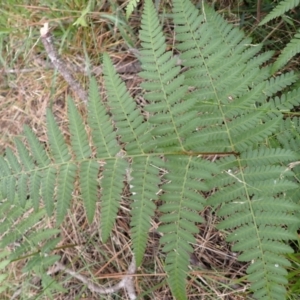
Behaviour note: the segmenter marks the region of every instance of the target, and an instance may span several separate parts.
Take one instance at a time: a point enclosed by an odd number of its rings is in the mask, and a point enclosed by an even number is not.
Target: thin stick
[[[41,39],[42,41],[49,58],[54,66],[64,78],[66,81],[70,86],[74,93],[77,94],[84,103],[87,104],[88,98],[88,96],[86,92],[79,83],[73,76],[67,66],[65,62],[59,58],[58,54],[55,49],[53,45],[53,41],[51,33],[49,31],[49,27],[48,23],[45,23],[43,27],[40,29]]]
[[[135,274],[136,268],[135,258],[133,257],[131,262],[128,268],[127,273],[121,281],[115,285],[111,287],[107,288],[102,287],[89,280],[89,279],[84,276],[79,274],[72,270],[66,267],[62,264],[58,262],[56,262],[54,269],[53,269],[46,274],[50,275],[59,271],[62,271],[66,273],[79,280],[87,286],[92,292],[100,294],[110,294],[118,292],[120,289],[124,288],[127,292],[129,299],[134,300],[137,298],[135,292],[133,280],[133,276],[131,276],[131,275]]]

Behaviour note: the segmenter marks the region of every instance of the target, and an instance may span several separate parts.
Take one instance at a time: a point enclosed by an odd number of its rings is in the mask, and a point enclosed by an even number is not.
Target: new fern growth
[[[140,36],[141,43],[140,56],[142,85],[148,105],[144,108],[149,114],[149,120],[144,117],[115,70],[107,54],[103,55],[105,89],[107,93],[107,104],[102,103],[95,78],[91,80],[89,92],[87,126],[79,113],[73,100],[68,99],[68,117],[71,140],[68,146],[51,110],[47,110],[47,122],[49,151],[45,149],[27,126],[24,131],[29,147],[16,138],[17,155],[10,148],[0,160],[0,192],[4,202],[0,209],[2,214],[7,212],[13,221],[23,209],[34,206],[36,218],[45,212],[39,208],[39,199],[43,200],[46,213],[51,216],[55,211],[58,225],[62,222],[71,204],[74,182],[78,181],[88,221],[93,221],[97,200],[101,202],[101,229],[103,243],[109,237],[119,207],[125,179],[130,186],[131,198],[131,232],[134,255],[138,266],[142,263],[151,219],[155,214],[157,199],[163,204],[158,207],[161,213],[159,230],[162,235],[160,242],[166,255],[165,267],[172,292],[176,299],[187,299],[185,288],[190,255],[193,251],[194,235],[198,233],[198,224],[204,221],[199,214],[207,204],[216,209],[220,218],[219,228],[229,231],[228,241],[233,243],[233,250],[240,252],[239,261],[252,262],[247,271],[252,291],[257,299],[285,299],[286,269],[290,264],[283,254],[293,252],[286,241],[296,239],[296,231],[299,227],[298,211],[299,165],[293,174],[293,165],[287,165],[300,159],[297,153],[300,125],[297,119],[290,119],[285,115],[290,109],[299,104],[299,90],[284,94],[279,98],[277,94],[298,80],[296,74],[288,73],[275,78],[271,77],[271,67],[267,63],[273,52],[261,53],[261,45],[251,45],[251,39],[245,37],[241,31],[228,24],[208,6],[203,5],[200,13],[188,0],[174,0],[172,17],[175,25],[176,48],[180,55],[182,66],[178,66],[172,52],[168,51],[162,28],[153,4],[150,0],[146,0],[142,18]],[[18,235],[11,236],[9,221],[4,221],[0,233],[7,233],[1,242],[2,248],[17,239]],[[22,235],[34,223],[17,225],[24,230],[16,231]],[[25,243],[16,253],[20,255],[31,247]],[[56,246],[57,240],[50,245],[45,243],[48,252]],[[207,159],[207,154],[214,155],[218,158],[214,162]],[[12,205],[19,205],[18,213],[10,210]],[[160,169],[166,171],[161,186]],[[57,231],[53,230],[46,235],[56,235]],[[282,134],[287,131],[291,132],[289,136]],[[90,136],[86,130],[86,125],[90,130]],[[55,255],[51,263],[58,259]],[[37,241],[31,236],[32,243]]]

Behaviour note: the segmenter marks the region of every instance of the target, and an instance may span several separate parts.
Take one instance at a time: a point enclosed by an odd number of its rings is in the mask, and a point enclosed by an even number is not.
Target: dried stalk
[[[46,274],[50,275],[57,272],[62,271],[68,274],[77,279],[86,285],[88,289],[95,293],[102,294],[110,294],[118,292],[120,289],[124,288],[127,292],[129,299],[134,300],[137,298],[134,287],[133,279],[132,275],[136,272],[136,266],[134,256],[128,268],[127,273],[121,281],[115,285],[111,287],[105,288],[98,285],[93,282],[86,277],[66,267],[62,263],[57,262],[52,270]]]
[[[49,27],[48,23],[45,23],[43,27],[40,29],[41,39],[42,41],[48,56],[54,66],[63,77],[70,86],[74,93],[77,94],[84,103],[87,104],[88,98],[88,96],[86,92],[79,83],[73,76],[70,70],[68,69],[67,65],[64,61],[60,59],[53,45],[53,41],[51,33],[49,31]]]

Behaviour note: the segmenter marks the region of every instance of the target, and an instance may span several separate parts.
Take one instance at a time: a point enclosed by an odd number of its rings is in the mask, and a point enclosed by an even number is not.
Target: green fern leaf
[[[6,159],[10,166],[10,167],[14,173],[19,173],[21,170],[21,165],[19,163],[17,158],[13,153],[10,148],[7,148],[6,151],[5,155]]]
[[[8,198],[8,200],[12,203],[14,202],[16,193],[17,180],[17,176],[14,175],[14,171],[18,172],[20,166],[18,162],[14,162],[13,160],[16,159],[14,155],[9,148],[8,150],[7,148],[6,155],[6,160],[1,157],[0,160],[0,165],[2,176],[4,177],[2,180],[2,195],[3,195]]]
[[[37,163],[39,167],[47,167],[50,163],[51,162],[49,158],[47,153],[37,138],[29,127],[25,125],[24,129],[24,133],[26,137],[30,147],[32,156]]]
[[[22,244],[13,254],[15,259],[36,250],[23,269],[45,275],[46,268],[59,258],[48,254],[59,241],[56,230],[35,231],[34,224],[41,218],[52,215],[56,204],[57,224],[62,222],[70,206],[75,180],[79,180],[79,185],[88,221],[92,223],[99,199],[101,210],[101,229],[103,241],[107,240],[113,227],[120,205],[124,187],[130,186],[131,225],[133,249],[137,265],[141,264],[147,243],[147,236],[156,207],[156,200],[162,203],[159,230],[163,235],[160,241],[166,254],[165,268],[174,298],[187,299],[185,290],[190,256],[198,229],[197,225],[204,221],[199,213],[207,204],[217,211],[222,220],[217,228],[229,230],[228,241],[233,243],[233,251],[241,251],[240,260],[251,262],[247,272],[255,298],[262,299],[284,299],[288,261],[284,254],[293,252],[286,241],[294,239],[299,228],[299,187],[300,169],[298,156],[300,124],[299,119],[291,119],[287,112],[299,105],[298,91],[286,93],[279,97],[269,99],[284,89],[288,90],[298,78],[292,72],[272,78],[271,66],[264,66],[271,57],[271,52],[261,54],[262,45],[254,46],[242,32],[226,22],[209,7],[202,5],[202,15],[189,0],[173,0],[173,13],[177,42],[174,46],[180,54],[181,67],[167,47],[157,13],[151,0],[146,0],[142,19],[140,60],[142,68],[140,74],[145,92],[147,117],[142,114],[134,99],[130,95],[107,54],[103,55],[103,70],[107,101],[102,101],[95,78],[90,81],[87,121],[90,137],[85,127],[85,123],[73,101],[68,98],[68,112],[71,146],[67,144],[52,113],[47,110],[47,122],[49,146],[44,148],[30,129],[25,128],[29,149],[20,140],[16,140],[17,154],[8,148],[4,157],[0,157],[0,193],[2,198],[0,218],[9,220],[0,224],[1,246],[6,246],[25,235]],[[44,275],[42,285],[51,285],[49,277]],[[218,157],[214,162],[203,159],[209,155]],[[38,210],[41,196],[46,208]],[[21,220],[24,213],[29,214],[29,219]],[[21,205],[12,206],[16,198]],[[32,205],[37,210],[28,212]],[[209,194],[208,200],[202,197]]]
[[[90,161],[82,162],[80,165],[80,177],[79,175],[80,182],[80,186],[82,197],[84,204],[88,220],[91,223],[93,220],[96,209],[96,203],[98,199],[98,194],[97,190],[98,186],[97,178],[99,169],[99,163],[91,160]]]
[[[17,190],[18,200],[21,206],[24,207],[27,199],[27,195],[28,185],[27,187],[28,179],[28,174],[24,173],[21,173],[18,177],[18,188]]]
[[[4,198],[6,198],[8,193],[7,187],[8,179],[11,173],[9,167],[8,163],[6,161],[3,157],[0,157],[0,163],[1,181],[1,193]],[[11,199],[12,202],[15,199]]]
[[[71,163],[67,163],[69,164],[62,165],[60,168],[57,181],[57,224],[61,224],[63,220],[67,213],[67,209],[69,208],[71,199],[72,199],[72,192],[74,188],[74,182],[77,169],[77,166]],[[50,198],[48,201],[50,202]]]
[[[42,281],[42,285],[44,290],[47,294],[48,299],[53,296],[54,291],[56,292],[67,293],[68,291],[67,289],[63,288],[63,286],[59,283],[53,280],[53,277],[52,277],[45,273],[42,273],[41,276]],[[52,265],[55,261],[55,258],[57,256],[54,256],[54,257],[48,264],[52,263]]]
[[[294,108],[294,107],[299,105],[300,103],[299,94],[300,90],[298,89],[290,91],[289,92],[281,95],[279,99],[279,97],[276,97],[270,101],[271,103],[271,108],[274,110],[279,110],[282,112],[288,112]]]
[[[244,151],[248,149],[249,149],[250,144],[255,144],[264,141],[267,136],[269,136],[276,131],[278,125],[281,120],[281,118],[274,118],[274,119],[264,123],[265,124],[257,125],[252,127],[250,133],[249,131],[249,135],[245,136],[245,132],[242,133],[237,135],[231,134],[232,138],[232,145],[234,145],[234,149],[239,152],[240,151]]]
[[[32,172],[30,178],[29,192],[31,200],[32,200],[33,206],[36,212],[38,210],[40,198],[40,188],[42,180],[42,174],[40,171],[36,170],[37,171]],[[49,211],[50,213],[51,209],[51,207]]]
[[[128,168],[128,164],[126,160],[122,158],[115,158],[117,159],[107,161],[103,173],[103,177],[100,183],[103,188],[101,191],[101,220],[102,240],[105,242],[108,238],[112,228],[117,215],[117,211],[119,207],[120,203],[123,186],[124,177]]]
[[[156,208],[154,201],[157,197],[159,178],[159,169],[158,167],[161,163],[161,161],[149,156],[145,157],[138,157],[134,158],[130,168],[134,171],[129,175],[133,177],[130,183],[130,189],[132,194],[131,198],[133,199],[131,206],[131,213],[132,217],[131,222],[131,230],[136,263],[137,265],[141,264],[145,251],[148,233],[151,224],[150,222]]]
[[[283,177],[284,172],[288,178],[292,178],[292,174],[285,171],[284,167],[276,166],[272,167],[267,164],[280,162],[280,155],[284,160],[291,159],[296,155],[289,151],[260,149],[243,154],[241,160],[237,159],[238,165],[233,165],[235,157],[221,159],[218,163],[223,172],[217,176],[226,180],[214,179],[214,187],[216,182],[221,183],[219,190],[208,199],[208,203],[214,206],[223,203],[228,202],[220,211],[220,216],[227,217],[217,227],[221,229],[233,229],[233,232],[229,234],[228,241],[234,242],[233,251],[242,251],[241,260],[249,259],[253,262],[247,270],[248,278],[252,283],[251,288],[257,298],[272,299],[279,289],[282,293],[275,299],[284,297],[285,289],[278,282],[284,282],[288,261],[281,254],[283,250],[287,250],[289,246],[281,247],[279,241],[295,239],[296,232],[292,229],[300,225],[298,219],[294,214],[298,206],[281,195],[290,189],[296,189],[297,185]],[[231,177],[229,186],[226,177]],[[286,229],[282,227],[283,223],[287,225]],[[256,172],[262,174],[255,177]],[[290,248],[287,252],[293,251]],[[257,163],[253,163],[257,159]],[[231,169],[227,169],[230,165]]]
[[[69,127],[71,135],[71,142],[72,148],[75,154],[78,159],[84,159],[88,158],[91,154],[91,150],[89,145],[88,138],[87,134],[84,127],[83,121],[78,111],[75,106],[73,101],[69,98],[68,101],[68,111]]]
[[[126,18],[129,19],[129,18],[133,12],[134,10],[137,6],[137,4],[141,1],[139,0],[130,0],[126,7]]]
[[[34,257],[30,259],[22,270],[24,272],[37,271],[38,273],[39,269],[50,267],[48,266],[51,265],[52,265],[61,258],[60,257],[59,255],[53,255],[44,257],[42,256],[35,255]]]
[[[191,122],[194,128],[185,129],[181,130],[190,134],[184,143],[184,148],[191,151],[207,152],[211,151],[222,152],[231,151],[238,152],[249,147],[249,143],[256,143],[264,140],[270,133],[275,131],[279,119],[261,124],[261,115],[266,107],[255,110],[252,103],[260,97],[264,101],[264,94],[268,87],[269,70],[265,69],[261,78],[256,79],[260,64],[270,57],[270,53],[260,59],[251,59],[259,51],[260,47],[245,47],[245,44],[250,44],[250,40],[245,38],[243,34],[236,28],[232,27],[228,24],[209,7],[203,6],[204,13],[199,17],[194,6],[188,1],[174,1],[174,21],[176,25],[176,30],[179,34],[178,41],[182,42],[177,46],[182,52],[181,57],[183,64],[190,69],[184,73],[186,85],[192,85],[194,89],[185,99],[197,99],[204,102],[195,105],[200,114],[207,118],[207,99],[214,99],[210,104],[216,107],[211,109],[212,115],[223,119],[223,123],[215,122],[206,124],[201,122],[195,123]],[[258,83],[249,89],[248,83],[254,81]],[[277,80],[283,84],[292,82],[287,80]],[[270,86],[270,92],[276,92],[276,87]],[[253,131],[253,137],[249,136],[249,140],[244,138]],[[228,47],[223,47],[224,43]],[[267,81],[262,84],[262,80]]]
[[[279,56],[275,62],[272,68],[272,73],[274,73],[276,72],[289,62],[291,58],[293,58],[296,54],[300,53],[300,34],[298,31],[291,40],[285,47],[281,52]],[[299,3],[300,1],[297,1],[299,5]]]
[[[20,161],[26,171],[32,170],[34,167],[34,163],[32,158],[28,150],[25,146],[20,140],[16,138],[15,140],[15,144],[17,148],[18,152],[18,155],[20,159]]]
[[[49,236],[54,236],[60,233],[60,230],[58,229],[52,228],[48,228],[41,231],[31,233],[28,237],[28,239],[33,246],[38,247],[40,243],[49,238]]]
[[[294,8],[299,5],[300,1],[298,0],[283,0],[261,21],[259,25],[263,25],[273,19],[283,15],[286,12]]]
[[[189,112],[189,116],[184,115],[188,108],[194,106],[195,99],[186,100],[186,105],[181,112],[174,111],[176,104],[180,103],[188,88],[187,86],[182,85],[184,79],[183,75],[179,75],[180,69],[176,64],[176,60],[172,56],[172,52],[166,52],[166,46],[165,39],[162,33],[162,29],[159,23],[155,9],[151,1],[145,3],[145,8],[143,16],[141,29],[139,33],[143,48],[140,52],[140,59],[143,71],[139,75],[146,80],[142,83],[142,87],[146,90],[145,99],[152,102],[145,109],[152,113],[148,121],[155,126],[151,133],[157,138],[155,142],[158,152],[161,147],[167,147],[176,150],[184,150],[182,143],[183,135],[180,135],[179,129],[189,121],[196,118],[196,113],[193,111]],[[173,88],[176,82],[176,92]]]
[[[49,143],[50,145],[51,153],[56,163],[60,163],[69,161],[71,158],[71,154],[69,153],[67,145],[65,143],[64,138],[57,124],[54,119],[52,112],[48,109],[46,114],[47,120],[47,129]]]
[[[61,238],[60,237],[56,238],[53,237],[51,240],[47,240],[49,239],[49,235],[48,234],[46,242],[43,245],[40,249],[41,253],[46,254],[53,250],[61,240]],[[55,233],[52,235],[55,236]]]
[[[298,159],[298,155],[296,155],[293,151],[289,149],[275,148],[271,149],[265,148],[261,148],[254,150],[246,151],[241,154],[241,164],[246,164],[250,166],[258,166],[267,165],[286,162],[296,160]]]
[[[45,210],[41,210],[36,213],[30,215],[30,218],[23,219],[14,230],[7,232],[1,240],[0,245],[2,249],[11,243],[23,237],[23,236],[28,229],[32,227],[43,217],[45,217]],[[9,221],[11,227],[16,221],[16,218],[18,215],[19,219],[27,208],[28,211],[28,206],[23,209],[22,208],[18,209],[16,207],[12,208],[11,206],[10,210],[7,210],[6,213],[7,218]]]
[[[282,122],[277,134],[276,135],[276,141],[274,138],[270,139],[273,144],[274,142],[277,147],[281,147],[280,146],[289,151],[295,151],[295,153],[299,153],[300,141],[300,123],[298,117],[288,117]],[[298,163],[299,161],[299,155],[293,159],[293,163],[290,164],[290,167],[294,172],[293,182],[299,183],[300,173],[300,167]],[[298,203],[299,197],[299,190],[298,189],[294,190],[287,191],[287,197],[289,197],[295,202],[293,203]],[[287,173],[288,175],[288,168],[282,173],[284,178]],[[298,228],[296,227],[293,229],[298,230]],[[295,101],[299,101],[296,98]]]
[[[103,60],[104,66],[103,68],[105,83],[111,110],[117,128],[121,139],[126,145],[125,149],[132,154],[137,154],[144,150],[144,143],[148,142],[151,136],[148,132],[148,123],[144,121],[143,117],[136,104],[133,98],[129,94],[124,83],[117,74],[110,59],[107,54],[103,54]]]
[[[48,167],[43,173],[41,180],[41,195],[43,199],[48,216],[51,216],[53,212],[54,206],[54,195],[56,179],[57,170],[53,167]]]
[[[15,189],[17,184],[17,180],[16,179],[13,175],[9,177],[6,183],[7,183],[7,197],[10,202],[13,203],[15,199],[15,195],[16,193]]]
[[[121,149],[117,142],[116,133],[110,120],[107,113],[106,109],[101,100],[101,98],[98,90],[98,86],[95,78],[91,78],[90,85],[89,93],[88,112],[88,123],[92,131],[92,138],[97,150],[97,156],[100,157],[106,157],[104,156],[112,157],[118,153]]]
[[[4,201],[1,205],[0,215],[2,219],[3,218],[7,217],[8,222],[2,222],[0,225],[0,233],[2,234],[6,232],[10,227],[12,223],[11,221],[10,223],[11,218],[13,220],[18,217],[19,217],[22,212],[23,212],[23,208],[19,207],[16,207],[18,208],[12,210],[11,203],[8,201]]]
[[[289,72],[276,77],[277,78],[272,78],[267,81],[267,85],[263,91],[267,96],[271,96],[279,91],[295,82],[297,79],[298,81],[298,75],[293,72]]]
[[[180,157],[174,158],[169,156],[165,165],[165,169],[172,169],[172,173],[167,174],[165,177],[169,182],[162,187],[167,192],[160,197],[164,204],[160,207],[160,211],[164,213],[160,219],[163,224],[159,226],[158,230],[164,234],[160,241],[164,245],[163,250],[167,253],[166,264],[166,269],[169,276],[169,283],[174,296],[179,299],[186,299],[185,290],[185,280],[188,269],[189,255],[193,250],[190,243],[194,243],[195,239],[193,235],[198,232],[198,227],[194,224],[203,222],[202,218],[197,211],[202,209],[205,201],[197,191],[199,189],[206,190],[206,186],[198,179],[202,177],[207,178],[209,174],[203,170],[216,170],[206,161],[191,157]]]

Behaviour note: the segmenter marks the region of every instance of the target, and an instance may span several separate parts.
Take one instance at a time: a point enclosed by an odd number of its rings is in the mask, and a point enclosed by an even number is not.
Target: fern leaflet
[[[282,0],[284,1],[280,1],[280,2],[265,18],[261,21],[259,25],[263,25],[273,19],[283,15],[286,12],[294,8],[299,5],[300,1],[298,0]]]

